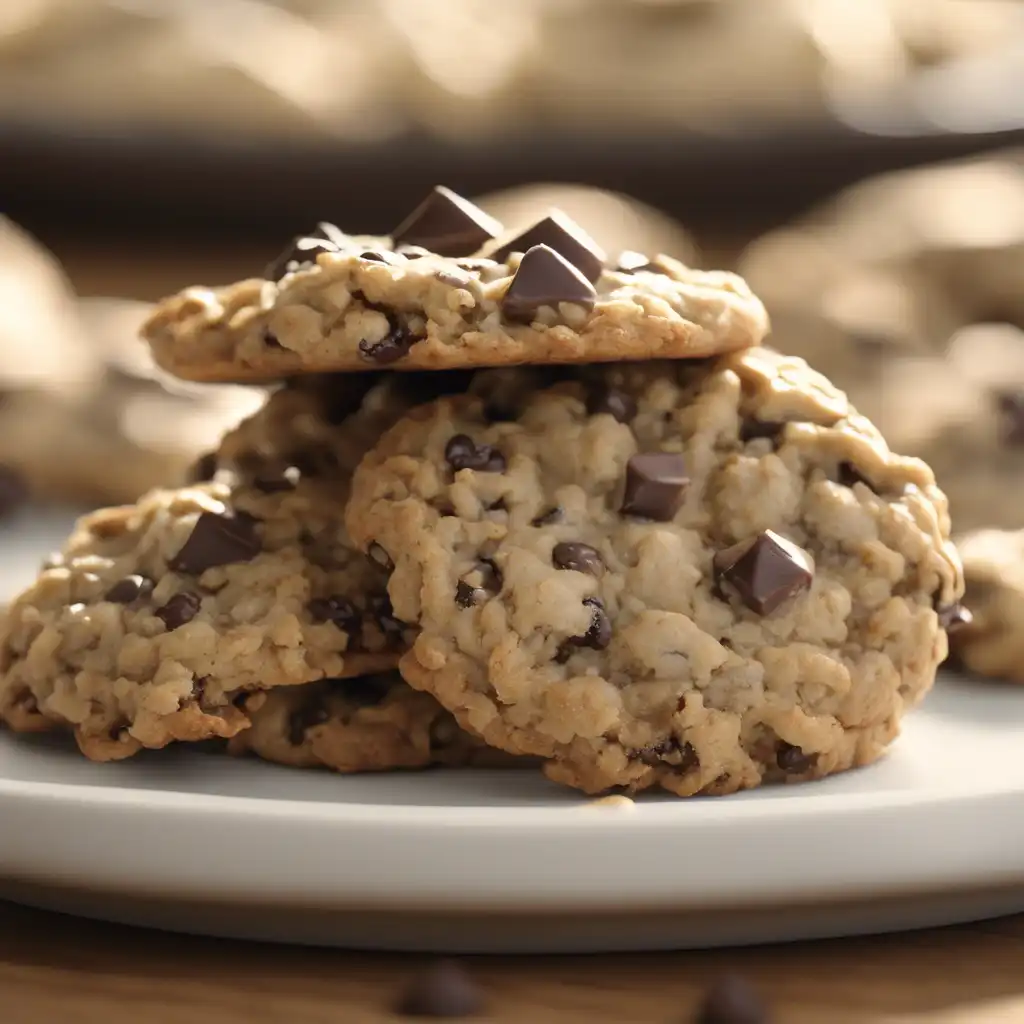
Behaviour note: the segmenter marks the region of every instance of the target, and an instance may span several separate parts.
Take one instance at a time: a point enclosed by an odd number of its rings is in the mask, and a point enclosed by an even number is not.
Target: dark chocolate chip
[[[1007,445],[1014,446],[1024,443],[1024,391],[997,390],[993,396],[997,407],[1003,418],[1003,440]]]
[[[146,577],[139,574],[131,574],[114,583],[104,596],[105,601],[121,604],[129,604],[139,599],[147,596],[152,592],[154,585],[153,581]]]
[[[456,587],[455,597],[455,601],[458,606],[462,608],[468,608],[487,599],[487,593],[482,587],[475,587],[463,580],[459,580]]]
[[[359,634],[361,623],[361,616],[353,604],[346,598],[336,595],[312,599],[306,608],[314,621],[322,623],[331,622],[344,632],[354,635]]]
[[[412,979],[401,994],[395,1006],[395,1012],[401,1016],[420,1018],[460,1018],[474,1016],[483,1010],[485,1002],[483,992],[459,961],[439,960]]]
[[[603,572],[604,564],[599,552],[591,546],[578,542],[563,542],[555,545],[552,554],[552,560],[557,569],[572,570],[598,576]]]
[[[634,273],[640,271],[648,271],[656,269],[654,265],[647,256],[639,252],[631,250],[624,250],[618,257],[616,264],[616,269],[621,272],[626,273]]]
[[[372,542],[369,547],[368,552],[368,557],[377,565],[389,573],[393,571],[395,567],[393,562],[387,552],[381,545],[376,542]]]
[[[445,460],[455,472],[467,469],[483,472],[504,472],[506,465],[504,457],[496,448],[483,444],[477,445],[467,434],[456,434],[450,439],[445,448]]]
[[[570,642],[577,646],[583,646],[598,650],[606,649],[611,642],[612,634],[611,623],[600,599],[595,597],[583,599],[583,604],[592,609],[592,617],[590,627],[583,636],[570,638]]]
[[[555,506],[538,515],[531,521],[531,525],[535,527],[540,527],[561,522],[565,514],[563,507]]]
[[[199,517],[190,535],[178,553],[169,562],[170,568],[177,572],[192,575],[200,575],[209,568],[252,559],[260,550],[260,542],[255,531],[253,518],[242,513],[233,516],[204,512]]]
[[[513,252],[525,253],[536,246],[543,245],[555,251],[571,264],[590,282],[596,281],[603,270],[607,257],[604,251],[570,218],[560,211],[553,211],[525,231],[488,255],[499,262],[505,262]]]
[[[288,247],[265,268],[264,273],[265,280],[278,282],[290,272],[316,263],[318,255],[322,253],[337,252],[340,246],[324,237],[301,236],[294,239]]]
[[[751,985],[742,977],[731,975],[722,978],[713,984],[704,995],[694,1015],[694,1024],[768,1024],[771,1014]]]
[[[163,606],[155,611],[155,615],[161,619],[168,630],[174,630],[191,621],[199,611],[201,604],[199,595],[186,591],[175,595]]]
[[[454,257],[470,255],[501,232],[502,228],[498,222],[472,203],[443,186],[437,186],[415,210],[391,233],[395,245],[419,245],[441,256]]]
[[[778,440],[785,427],[785,423],[763,422],[749,417],[740,424],[739,439],[743,444],[758,439],[768,439],[774,442]]]
[[[603,387],[590,394],[587,401],[587,410],[590,415],[598,415],[605,414],[610,415],[620,423],[627,423],[632,421],[637,414],[637,403],[631,396],[619,390],[613,388]]]
[[[783,772],[800,774],[806,771],[813,766],[816,759],[816,754],[807,754],[798,746],[780,741],[777,748],[776,757],[776,764]]]
[[[813,579],[813,565],[807,552],[773,531],[765,530],[752,539],[745,540],[716,553],[713,559],[714,575],[720,589],[725,582],[731,585],[748,608],[761,615],[771,614],[787,600],[810,586]]]
[[[367,250],[359,253],[359,258],[369,262],[374,262],[391,265],[401,262],[400,257],[389,251]]]
[[[22,474],[10,467],[0,465],[0,516],[6,516],[13,513],[27,501],[30,495],[27,481]]]
[[[388,323],[388,331],[383,338],[376,340],[364,339],[360,341],[358,346],[360,353],[365,359],[378,365],[389,365],[406,356],[414,344],[421,339],[411,329],[408,324],[400,318],[396,311],[368,301],[361,293],[355,293],[365,306],[385,316]]]
[[[217,453],[211,451],[199,457],[188,470],[187,479],[189,483],[199,483],[212,481],[218,469]]]
[[[367,602],[368,609],[378,627],[388,641],[392,643],[400,643],[408,625],[395,616],[390,597],[383,595],[369,598]]]
[[[672,519],[681,505],[685,491],[690,482],[682,454],[667,452],[635,454],[627,463],[626,476],[622,513],[664,523]]]
[[[693,746],[688,742],[680,742],[677,738],[671,737],[658,744],[644,748],[635,755],[645,764],[651,766],[670,765],[676,768],[681,773],[686,773],[699,765],[699,759]]]
[[[501,301],[501,310],[506,319],[525,322],[532,321],[541,307],[550,307],[557,310],[560,303],[570,303],[592,311],[596,299],[596,292],[593,286],[579,270],[548,246],[536,245],[526,252]]]
[[[308,730],[327,721],[329,716],[328,712],[322,701],[322,694],[316,694],[307,702],[294,711],[288,718],[288,738],[292,746],[298,746],[303,743]]]
[[[965,627],[969,626],[973,621],[973,616],[969,609],[960,603],[956,603],[937,609],[939,625],[949,633],[954,633]]]

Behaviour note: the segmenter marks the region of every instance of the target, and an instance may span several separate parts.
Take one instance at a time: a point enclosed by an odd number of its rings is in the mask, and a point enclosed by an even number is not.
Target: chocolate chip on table
[[[952,634],[970,625],[973,621],[973,616],[969,609],[960,603],[956,603],[948,606],[937,608],[939,627]]]
[[[595,548],[580,542],[563,542],[556,544],[552,552],[552,561],[556,568],[564,570],[572,570],[597,576],[603,572],[604,564],[599,552]]]
[[[803,773],[813,766],[817,755],[805,753],[799,746],[780,741],[777,748],[776,757],[776,764],[783,771],[796,774]]]
[[[0,516],[5,516],[14,512],[28,500],[30,493],[26,479],[21,473],[11,467],[0,465]]]
[[[769,615],[780,607],[786,600],[809,587],[813,579],[813,566],[809,555],[803,549],[769,529],[752,538],[740,542],[716,553],[713,559],[713,568],[719,590],[725,582],[735,590],[744,604],[759,615]]]
[[[327,721],[329,714],[322,700],[322,696],[317,694],[306,703],[291,713],[288,719],[288,738],[291,746],[298,746],[303,743],[308,730]]]
[[[602,387],[588,395],[586,408],[590,416],[605,414],[610,415],[619,423],[629,423],[636,417],[638,409],[635,399],[624,392],[613,388]]]
[[[768,1024],[771,1017],[769,1010],[748,981],[738,975],[726,975],[709,987],[698,1006],[693,1018],[694,1024]]]
[[[625,250],[619,254],[616,263],[616,270],[625,273],[634,273],[640,271],[647,271],[656,269],[648,257],[642,253],[631,250]]]
[[[557,210],[549,214],[487,256],[504,263],[513,252],[525,253],[535,246],[544,245],[555,251],[572,265],[591,283],[600,277],[607,259],[605,252],[568,216]]]
[[[330,622],[346,633],[358,635],[361,625],[361,618],[360,614],[352,602],[345,598],[337,595],[317,598],[310,601],[307,606],[307,610],[315,622],[324,623]]]
[[[525,322],[533,320],[541,307],[558,308],[560,303],[571,303],[588,311],[592,309],[596,300],[596,292],[593,286],[579,270],[553,249],[544,245],[536,245],[526,252],[501,301],[501,310],[506,319]]]
[[[266,280],[277,282],[284,278],[287,274],[301,268],[315,264],[320,253],[331,253],[339,251],[339,246],[325,237],[302,236],[294,239],[287,248],[266,267],[263,275]]]
[[[212,481],[218,469],[217,452],[211,451],[199,457],[188,470],[187,479],[189,483],[200,483]]]
[[[104,601],[121,604],[130,604],[139,599],[148,596],[155,586],[152,580],[140,574],[129,574],[113,584],[104,596]]]
[[[541,513],[531,521],[531,525],[535,527],[540,527],[557,523],[563,520],[565,513],[564,509],[560,506],[555,506]]]
[[[444,455],[446,462],[456,472],[467,469],[483,472],[504,472],[506,465],[504,457],[496,448],[485,444],[476,444],[467,434],[455,434],[446,445]]]
[[[452,960],[441,960],[434,963],[412,979],[400,995],[394,1007],[395,1012],[401,1016],[419,1018],[460,1018],[473,1016],[481,1012],[485,1004],[484,993],[460,962]]]
[[[624,496],[621,513],[660,522],[670,521],[678,510],[690,481],[682,455],[668,452],[635,454],[627,463]]]
[[[163,621],[167,629],[171,631],[190,622],[200,610],[201,602],[199,595],[186,591],[175,595],[163,606],[157,609],[154,614]]]
[[[230,515],[203,512],[197,520],[190,535],[180,550],[169,562],[169,567],[174,571],[190,575],[200,575],[209,568],[252,559],[260,550],[260,542],[255,531],[255,520],[243,514]]]
[[[372,542],[368,549],[368,557],[377,565],[389,573],[393,571],[395,567],[393,562],[385,549],[378,542]]]
[[[501,224],[472,203],[443,186],[437,186],[409,216],[391,233],[394,245],[412,245],[421,246],[441,256],[450,257],[469,256],[502,231]]]

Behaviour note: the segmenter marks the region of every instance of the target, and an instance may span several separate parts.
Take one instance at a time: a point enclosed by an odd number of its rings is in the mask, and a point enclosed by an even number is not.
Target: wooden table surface
[[[717,952],[561,958],[482,958],[467,962],[490,1000],[482,1020],[523,1024],[621,1022],[639,1024],[688,1021],[702,987],[724,972],[739,972],[753,981],[774,1009],[778,1024],[841,1024],[845,1021],[1024,1022],[1024,916],[904,935]],[[422,963],[422,958],[271,946],[171,935],[69,918],[0,902],[0,1024],[232,1024],[246,1022],[365,1024],[397,1020],[390,1009],[403,984]],[[155,298],[194,280],[216,281],[249,274],[273,253],[234,249],[152,253],[93,248],[70,240],[56,247],[80,293]]]

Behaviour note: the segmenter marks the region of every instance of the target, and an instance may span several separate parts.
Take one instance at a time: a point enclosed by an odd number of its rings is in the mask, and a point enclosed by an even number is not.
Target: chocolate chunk
[[[129,604],[139,599],[147,596],[152,592],[154,585],[153,581],[139,574],[131,574],[114,583],[104,596],[105,601],[121,604]]]
[[[699,765],[699,759],[693,746],[688,742],[680,742],[677,738],[671,737],[655,745],[644,748],[634,755],[645,764],[651,766],[670,765],[678,769],[679,773],[686,773]]]
[[[661,522],[669,521],[674,517],[682,502],[685,491],[690,482],[682,455],[668,452],[636,454],[627,462],[624,498],[621,510],[623,514]]]
[[[1015,446],[1024,443],[1024,392],[1019,391],[999,390],[994,393],[994,399],[1003,419],[1003,441],[1010,446]]]
[[[469,469],[481,472],[504,472],[506,465],[504,457],[496,448],[483,444],[477,445],[467,434],[456,434],[450,439],[445,448],[445,460],[454,471]]]
[[[531,525],[535,527],[541,527],[561,522],[564,518],[565,512],[561,506],[555,506],[538,515],[531,521]]]
[[[25,503],[30,496],[27,482],[24,476],[16,470],[7,466],[0,466],[0,516],[10,515]]]
[[[485,1003],[483,992],[461,964],[452,960],[440,960],[412,979],[400,996],[395,1006],[395,1012],[401,1016],[420,1018],[459,1018],[472,1016],[482,1012]]]
[[[169,563],[170,568],[177,572],[193,575],[200,575],[209,568],[252,559],[260,550],[260,543],[254,528],[255,521],[251,517],[239,514],[233,516],[204,512],[199,517],[190,535],[180,550]]]
[[[732,975],[721,978],[708,989],[694,1015],[694,1024],[768,1024],[770,1017],[769,1011],[750,984],[741,977]]]
[[[393,571],[395,567],[393,562],[387,552],[381,545],[376,542],[372,542],[369,547],[368,552],[368,557],[377,565],[389,573]]]
[[[767,529],[751,539],[745,540],[716,553],[713,559],[713,567],[718,587],[727,582],[735,589],[743,603],[753,611],[761,615],[769,615],[780,607],[786,600],[809,587],[813,579],[813,564],[807,552],[783,537]]]
[[[216,452],[211,451],[199,457],[188,470],[187,479],[188,483],[200,483],[212,481],[218,469],[218,461]]]
[[[973,622],[973,616],[969,609],[959,603],[937,608],[938,619],[940,627],[950,633],[954,633],[967,626]]]
[[[649,271],[657,269],[648,257],[642,253],[630,250],[624,250],[618,257],[616,264],[616,269],[621,272],[626,273],[634,273],[640,271]]]
[[[598,576],[603,572],[604,564],[599,552],[591,546],[578,542],[563,542],[555,545],[552,554],[552,560],[557,569],[572,570]]]
[[[288,719],[288,738],[291,746],[298,746],[303,743],[308,730],[327,721],[329,717],[328,711],[324,705],[321,694],[317,694],[312,698],[293,712]]]
[[[487,255],[500,262],[506,262],[512,253],[525,253],[535,246],[546,246],[558,253],[573,266],[591,283],[597,280],[603,270],[607,257],[604,251],[568,216],[556,209],[519,235]]]
[[[629,423],[637,416],[637,404],[634,398],[624,392],[613,388],[603,387],[589,395],[587,401],[587,411],[591,416],[605,414],[610,415],[620,423]]]
[[[163,606],[155,611],[155,615],[163,621],[167,629],[172,631],[191,621],[201,608],[201,598],[195,593],[186,591],[175,595]]]
[[[785,423],[763,422],[749,417],[740,424],[739,439],[743,444],[758,439],[768,439],[774,442],[778,440],[785,428]]]
[[[308,612],[315,622],[323,623],[330,622],[346,633],[358,635],[361,624],[361,616],[352,602],[343,597],[335,595],[322,598],[316,598],[310,601],[307,607]]]
[[[486,591],[480,587],[475,587],[463,580],[459,580],[456,587],[455,597],[455,601],[458,606],[462,608],[468,608],[487,599]]]
[[[265,268],[263,277],[267,280],[276,282],[281,280],[289,273],[316,263],[318,255],[322,253],[337,252],[340,246],[324,237],[301,236],[294,239],[290,245]]]
[[[803,773],[813,766],[817,756],[813,754],[807,754],[799,747],[780,740],[777,748],[776,757],[776,764],[782,770],[788,773]]]
[[[559,303],[573,303],[588,311],[593,309],[597,294],[591,283],[568,261],[548,246],[536,245],[526,252],[501,302],[501,310],[506,319],[527,322],[533,320],[541,307],[547,306],[557,310]]]
[[[368,598],[367,605],[368,609],[378,627],[389,643],[395,644],[401,643],[407,624],[395,617],[390,597],[385,595]]]
[[[417,208],[391,233],[395,245],[418,245],[444,257],[468,256],[499,234],[503,228],[496,220],[470,202],[445,187],[437,186]]]

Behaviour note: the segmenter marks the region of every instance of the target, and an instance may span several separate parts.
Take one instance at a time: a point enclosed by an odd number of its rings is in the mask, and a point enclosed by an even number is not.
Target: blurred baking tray
[[[434,138],[409,136],[369,147],[324,139],[279,144],[177,132],[74,125],[60,120],[0,121],[0,209],[45,236],[56,229],[113,237],[193,238],[231,233],[233,239],[282,237],[326,216],[354,231],[375,231],[401,217],[432,185],[442,181],[469,195],[530,181],[579,182],[633,194],[696,227],[743,225],[746,229],[777,222],[852,181],[879,171],[969,154],[1024,141],[1024,114],[987,130],[946,129],[913,117],[894,118],[891,111],[875,125],[867,117],[857,126],[839,121],[756,126],[721,136],[682,134],[624,138],[608,135],[543,134],[491,139],[481,146],[459,145]]]

